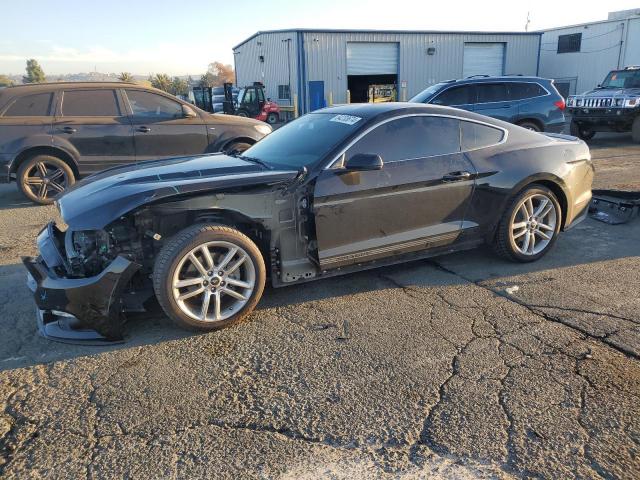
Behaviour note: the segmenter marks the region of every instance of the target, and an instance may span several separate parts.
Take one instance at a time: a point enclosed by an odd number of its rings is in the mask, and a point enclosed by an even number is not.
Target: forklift
[[[277,123],[280,119],[280,108],[278,104],[270,100],[265,98],[264,89],[264,85],[260,82],[254,82],[253,85],[244,87],[239,90],[236,102],[233,98],[233,84],[229,83],[224,83],[224,90],[225,100],[223,106],[224,113],[244,117],[249,117],[272,124]]]

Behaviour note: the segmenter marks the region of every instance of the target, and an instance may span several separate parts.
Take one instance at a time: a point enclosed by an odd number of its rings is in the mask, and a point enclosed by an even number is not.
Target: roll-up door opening
[[[397,100],[399,44],[394,42],[347,42],[347,64],[348,86],[352,103],[391,101]]]

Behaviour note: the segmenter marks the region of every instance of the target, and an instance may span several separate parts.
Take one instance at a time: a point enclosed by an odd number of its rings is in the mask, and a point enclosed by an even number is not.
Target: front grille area
[[[593,98],[587,97],[577,97],[576,100],[575,106],[589,108],[607,108],[611,107],[614,103],[613,98],[609,97],[597,97]]]

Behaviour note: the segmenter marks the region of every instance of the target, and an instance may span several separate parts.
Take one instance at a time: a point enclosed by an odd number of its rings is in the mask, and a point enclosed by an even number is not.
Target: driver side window
[[[182,106],[178,103],[160,95],[148,92],[137,90],[126,90],[126,92],[134,117],[138,117],[147,118],[151,120],[165,120],[182,118]]]
[[[460,151],[460,140],[459,121],[453,118],[432,116],[412,116],[390,121],[379,126],[367,134],[347,150],[345,157],[347,161],[356,154],[375,154],[380,155],[385,163],[389,163],[401,161],[455,153]]]

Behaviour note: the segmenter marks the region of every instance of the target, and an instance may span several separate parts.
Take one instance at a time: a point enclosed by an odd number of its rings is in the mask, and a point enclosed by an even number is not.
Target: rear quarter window
[[[516,100],[532,98],[543,96],[547,94],[547,91],[540,85],[536,83],[513,83],[508,86],[509,90],[509,94],[510,98]]]
[[[49,92],[50,93],[43,93],[23,96],[14,101],[4,113],[5,117],[47,116],[51,115],[51,109],[53,93]]]
[[[483,148],[498,144],[503,140],[505,134],[503,130],[493,127],[473,122],[461,121],[461,131],[462,149],[465,151]]]

